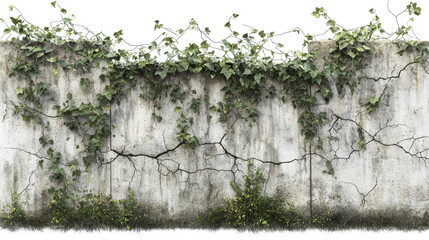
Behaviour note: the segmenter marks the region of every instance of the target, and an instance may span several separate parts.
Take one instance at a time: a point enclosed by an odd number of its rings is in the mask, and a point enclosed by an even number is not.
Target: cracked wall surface
[[[327,111],[329,121],[321,131],[321,138],[324,139],[323,150],[316,150],[312,156],[314,160],[312,196],[314,208],[324,208],[335,209],[345,214],[365,214],[406,212],[411,215],[421,217],[428,213],[429,205],[429,171],[427,164],[429,145],[429,96],[427,92],[429,77],[427,67],[413,61],[416,54],[408,53],[401,57],[396,53],[400,50],[392,42],[378,41],[371,44],[372,57],[366,61],[367,66],[365,72],[359,73],[363,78],[352,96],[348,88],[341,96],[335,92],[334,97],[329,104],[319,106],[317,111]],[[381,104],[374,112],[368,113],[365,105],[373,95],[381,99]],[[321,49],[321,55],[326,54],[333,42],[315,42],[311,47]],[[335,171],[333,176],[322,172],[329,160]]]
[[[2,121],[0,121],[0,203],[11,203],[11,193],[20,194],[20,201],[28,202],[22,206],[27,212],[37,214],[43,209],[47,208],[51,198],[48,193],[48,189],[54,186],[49,177],[49,156],[46,151],[50,146],[62,154],[60,165],[68,170],[67,166],[73,163],[75,159],[81,159],[82,137],[69,130],[64,124],[64,120],[56,116],[56,110],[51,107],[56,104],[61,105],[67,98],[68,93],[74,94],[77,107],[82,102],[95,101],[95,93],[101,90],[101,84],[98,80],[84,93],[80,90],[79,81],[81,77],[98,77],[102,72],[98,70],[82,75],[72,71],[66,72],[59,68],[56,75],[52,75],[52,66],[41,67],[41,73],[38,79],[51,84],[48,98],[53,97],[53,101],[47,101],[46,105],[42,104],[41,109],[29,109],[37,112],[46,126],[50,127],[45,127],[33,121],[25,121],[18,115],[14,115],[14,106],[12,102],[19,105],[20,101],[16,94],[16,87],[26,85],[18,77],[8,77],[8,66],[13,63],[16,52],[14,44],[3,41],[0,45],[0,64],[1,68],[0,75],[0,85],[1,91],[0,96]],[[110,175],[108,167],[104,166],[100,168],[94,164],[74,183],[77,189],[100,190],[107,192]],[[38,140],[42,135],[54,141],[53,145],[42,147]]]
[[[111,150],[114,154],[110,164],[112,169],[112,196],[120,198],[125,196],[129,185],[139,200],[158,210],[164,216],[171,218],[188,218],[195,216],[195,212],[222,204],[225,197],[229,198],[235,196],[229,182],[242,183],[248,160],[253,160],[256,166],[261,168],[266,179],[264,190],[269,195],[295,203],[300,208],[307,208],[309,199],[308,164],[305,159],[304,143],[297,120],[299,113],[290,103],[283,103],[279,97],[268,99],[259,106],[260,116],[252,125],[238,114],[224,123],[219,122],[218,115],[209,110],[210,106],[217,104],[223,97],[220,90],[224,86],[222,81],[199,75],[189,75],[190,81],[189,86],[195,91],[193,95],[201,99],[205,96],[210,96],[209,102],[203,103],[198,114],[184,107],[182,112],[174,112],[175,106],[166,99],[160,104],[162,108],[157,114],[163,117],[163,121],[158,123],[152,119],[153,106],[138,97],[138,91],[132,93],[118,106],[112,106],[112,139]],[[199,145],[194,149],[185,146],[175,137],[178,130],[176,120],[182,114],[195,120],[190,130],[199,140]],[[190,103],[184,102],[183,106]]]
[[[288,99],[285,104],[279,96],[264,98],[258,107],[259,115],[255,122],[247,121],[239,112],[225,122],[219,122],[219,115],[208,109],[223,100],[223,81],[197,74],[174,76],[189,79],[189,84],[181,86],[183,91],[189,91],[191,96],[182,103],[171,103],[169,98],[161,100],[162,109],[154,109],[152,103],[140,97],[143,78],[138,84],[119,104],[110,106],[112,135],[102,151],[106,160],[102,163],[93,164],[75,183],[76,189],[98,191],[111,194],[114,199],[124,198],[130,188],[133,192],[136,200],[155,214],[170,219],[189,219],[208,208],[221,205],[226,197],[233,197],[234,193],[230,186],[231,181],[242,184],[248,161],[252,160],[261,170],[266,181],[263,187],[264,193],[305,211],[326,209],[346,214],[351,213],[370,214],[377,212],[407,211],[416,216],[423,216],[429,208],[429,172],[426,164],[429,148],[429,115],[428,72],[425,67],[415,62],[413,53],[407,53],[401,57],[395,54],[398,50],[393,42],[373,42],[371,46],[372,54],[365,72],[359,73],[363,78],[353,94],[347,89],[339,96],[335,90],[333,99],[326,105],[322,103],[312,110],[318,112],[327,111],[328,123],[322,126],[319,132],[323,143],[323,151],[305,143],[298,120],[301,110],[294,109]],[[10,192],[18,193],[29,200],[24,209],[34,212],[45,208],[50,200],[47,190],[52,184],[48,177],[46,148],[41,148],[38,139],[43,131],[55,141],[56,150],[63,154],[62,162],[65,166],[81,156],[80,137],[66,128],[53,109],[42,107],[42,120],[49,121],[50,127],[47,131],[34,122],[27,122],[14,115],[11,101],[18,102],[15,92],[20,83],[18,79],[8,76],[8,61],[14,57],[13,44],[1,42],[0,47],[0,171],[0,202],[10,202]],[[59,105],[65,100],[68,92],[72,93],[78,106],[80,101],[94,101],[96,93],[102,90],[102,83],[97,81],[101,71],[95,70],[85,76],[60,70],[57,75],[51,75],[52,67],[44,67],[39,77],[51,84],[52,93]],[[198,138],[199,143],[194,150],[177,139],[177,119],[181,114],[194,121],[189,131]],[[372,96],[380,97],[382,103],[374,112],[368,113],[365,105]],[[311,42],[310,48],[321,48],[321,54],[318,65],[322,62],[322,56],[328,52],[331,42]],[[79,87],[79,81],[83,76],[95,81],[83,94]],[[191,98],[199,98],[202,102],[198,113],[189,108]],[[153,111],[164,119],[160,122],[155,121],[152,116]],[[333,168],[333,172],[327,172],[329,163]]]

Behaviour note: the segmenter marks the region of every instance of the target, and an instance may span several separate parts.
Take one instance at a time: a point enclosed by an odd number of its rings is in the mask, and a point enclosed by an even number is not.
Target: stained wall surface
[[[241,185],[247,168],[247,161],[251,160],[260,168],[266,180],[263,189],[264,193],[304,211],[327,209],[334,212],[368,214],[390,214],[394,212],[405,212],[418,217],[425,215],[429,207],[429,172],[426,163],[429,146],[429,76],[426,68],[415,62],[412,52],[398,57],[396,45],[391,42],[373,42],[371,59],[366,60],[368,65],[357,88],[352,95],[348,89],[339,95],[335,90],[330,104],[320,104],[313,111],[327,113],[328,122],[320,127],[320,137],[323,141],[323,151],[305,143],[298,120],[301,112],[293,107],[290,101],[283,102],[280,95],[264,98],[258,107],[259,115],[255,122],[246,121],[239,113],[225,122],[219,122],[219,115],[208,108],[223,100],[224,79],[212,79],[201,74],[174,76],[189,80],[189,85],[184,85],[182,90],[190,90],[192,97],[181,103],[171,103],[169,99],[162,100],[161,109],[154,109],[153,104],[140,97],[141,85],[130,92],[120,104],[110,106],[112,135],[103,150],[106,164],[92,164],[75,184],[78,189],[111,194],[114,199],[125,198],[129,188],[139,202],[160,217],[171,219],[192,219],[201,211],[224,204],[224,199],[235,196],[230,185],[232,180]],[[26,210],[36,214],[47,206],[50,200],[47,190],[54,185],[49,179],[46,148],[41,147],[38,139],[44,130],[34,122],[28,122],[13,114],[13,102],[17,104],[16,90],[20,83],[18,79],[8,76],[8,67],[14,55],[13,45],[4,41],[0,46],[0,202],[11,202],[10,193],[19,193],[22,200],[27,199]],[[102,91],[103,84],[98,80],[101,70],[82,75],[74,72],[65,72],[60,69],[58,74],[52,76],[50,67],[45,67],[38,78],[51,84],[52,94],[59,105],[65,101],[67,93],[72,93],[78,106],[80,102],[95,101],[95,93]],[[64,165],[81,157],[81,137],[66,128],[54,109],[42,108],[44,121],[51,123],[49,129],[58,151],[62,152]],[[190,130],[199,140],[199,145],[194,149],[181,144],[177,138],[177,120],[182,114],[193,123]],[[320,64],[333,42],[312,42],[310,48],[321,48]],[[368,113],[366,104],[373,95],[381,99],[381,104],[374,112]],[[78,81],[83,77],[95,80],[91,88],[81,92]],[[199,112],[189,108],[191,98],[200,98],[201,106]],[[164,119],[160,122],[155,121],[152,116],[153,111]]]

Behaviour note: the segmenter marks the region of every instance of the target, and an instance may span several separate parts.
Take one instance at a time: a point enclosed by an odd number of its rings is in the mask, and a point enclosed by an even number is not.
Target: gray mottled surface
[[[247,160],[253,160],[261,169],[266,181],[263,188],[264,193],[305,211],[311,209],[328,209],[333,212],[370,214],[376,212],[407,211],[415,216],[423,216],[429,207],[429,172],[426,166],[429,130],[429,111],[428,74],[422,66],[413,62],[414,55],[410,54],[400,57],[395,54],[397,50],[393,42],[376,42],[371,44],[373,54],[364,73],[357,73],[364,77],[352,96],[348,88],[341,96],[335,92],[334,97],[328,105],[322,104],[313,110],[328,112],[328,123],[320,129],[324,150],[309,149],[300,133],[300,126],[297,122],[301,110],[294,109],[289,101],[283,103],[279,97],[265,98],[258,107],[260,115],[251,127],[239,114],[225,123],[220,123],[218,114],[210,111],[209,107],[222,100],[223,81],[197,74],[176,77],[188,77],[191,83],[182,89],[196,90],[192,97],[202,99],[200,112],[196,113],[189,109],[190,98],[183,103],[172,104],[167,98],[161,103],[162,109],[155,111],[164,119],[159,123],[152,119],[153,105],[140,97],[140,83],[120,104],[111,106],[112,135],[104,150],[106,159],[110,164],[91,166],[75,184],[78,189],[104,192],[112,195],[114,199],[125,198],[129,187],[138,201],[158,216],[170,219],[185,219],[195,217],[199,211],[222,204],[225,197],[234,197],[230,184],[232,180],[242,185]],[[38,162],[46,156],[46,149],[41,149],[38,139],[43,130],[36,123],[26,122],[13,114],[10,101],[18,102],[15,93],[16,87],[20,84],[17,79],[7,76],[8,58],[13,57],[13,46],[9,43],[0,43],[0,50],[0,202],[10,203],[10,192],[21,193],[21,200],[28,199],[27,211],[34,212],[46,208],[50,198],[46,191],[52,186],[48,178],[47,160],[40,167]],[[85,76],[59,70],[59,74],[51,75],[52,67],[45,67],[39,79],[52,84],[51,93],[60,105],[66,98],[67,93],[72,93],[78,106],[82,101],[94,101],[95,93],[101,91],[102,85],[98,79],[101,71],[95,71]],[[55,140],[55,148],[63,154],[62,162],[66,163],[80,157],[80,137],[63,126],[62,119],[44,116],[44,121],[50,121],[50,130],[45,132]],[[176,137],[176,120],[182,113],[195,121],[190,130],[199,140],[200,144],[195,150],[180,144]],[[382,103],[375,112],[368,114],[365,105],[371,97],[382,95]],[[80,77],[87,77],[96,82],[83,94],[79,88]],[[312,42],[310,48],[320,48],[322,56],[329,48],[330,42]],[[324,174],[327,161],[331,161],[335,171],[334,175]],[[55,115],[55,111],[43,105],[42,111],[48,115]],[[211,97],[207,105],[204,101],[204,95]],[[182,107],[179,112],[173,111],[177,105]],[[359,146],[358,141],[363,141],[365,149]]]

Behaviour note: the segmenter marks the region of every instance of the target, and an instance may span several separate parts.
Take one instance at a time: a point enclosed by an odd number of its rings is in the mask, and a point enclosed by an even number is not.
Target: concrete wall
[[[231,119],[226,123],[220,123],[217,114],[210,111],[209,107],[224,99],[221,92],[224,81],[197,74],[177,76],[190,79],[190,86],[182,86],[196,91],[193,96],[201,99],[201,109],[198,114],[188,109],[190,98],[183,103],[181,112],[174,112],[175,105],[165,99],[157,113],[164,118],[160,124],[152,119],[153,108],[151,103],[140,98],[140,85],[119,104],[111,106],[112,135],[104,150],[106,159],[112,163],[91,166],[74,185],[81,190],[101,191],[117,199],[124,198],[129,188],[133,191],[137,200],[158,216],[170,219],[190,219],[195,217],[199,211],[222,204],[224,197],[234,197],[230,184],[232,180],[242,185],[247,160],[252,160],[260,167],[265,178],[264,192],[304,211],[326,209],[344,214],[358,213],[364,215],[404,212],[419,217],[424,216],[429,208],[429,171],[426,165],[429,143],[429,111],[428,74],[424,67],[413,62],[413,54],[400,57],[395,54],[397,50],[393,42],[373,42],[372,47],[372,58],[367,60],[368,67],[360,76],[365,76],[352,96],[347,88],[341,96],[334,92],[334,97],[328,105],[321,104],[314,111],[327,111],[329,122],[319,130],[324,143],[324,150],[309,149],[300,133],[300,126],[297,122],[301,110],[294,109],[289,101],[285,103],[278,97],[264,99],[258,107],[261,116],[249,128],[249,123],[238,116]],[[22,200],[28,199],[28,205],[23,206],[28,212],[35,213],[46,207],[50,199],[47,191],[52,185],[48,178],[46,149],[41,148],[38,139],[43,129],[33,122],[26,122],[14,115],[10,101],[18,102],[15,91],[20,82],[17,78],[7,76],[9,60],[13,58],[14,51],[11,43],[0,43],[0,156],[0,202],[9,203],[11,192],[19,193]],[[67,93],[72,92],[78,106],[80,101],[93,101],[97,92],[101,91],[102,87],[98,80],[84,94],[79,88],[79,81],[82,76],[96,81],[102,71],[94,71],[84,76],[60,70],[57,75],[51,75],[52,67],[45,67],[39,79],[52,84],[52,92],[58,105],[65,101]],[[60,118],[52,117],[56,112],[48,107],[56,102],[43,105],[44,121],[50,121],[50,129],[44,131],[55,140],[56,150],[62,152],[64,165],[80,157],[80,137],[67,129]],[[176,119],[182,114],[195,120],[191,130],[201,144],[194,150],[179,144],[176,135]],[[365,105],[371,97],[382,95],[382,104],[375,112],[367,114]],[[333,42],[313,42],[309,47],[321,49],[322,56]],[[324,174],[328,160],[332,164],[335,171],[334,175]],[[203,100],[205,95],[211,96],[208,105]],[[359,146],[358,141],[363,141],[365,149]]]
[[[366,61],[367,69],[359,75],[364,77],[352,96],[349,90],[340,95],[336,94],[328,105],[322,105],[316,110],[328,112],[329,122],[323,129],[321,135],[324,140],[324,150],[313,155],[314,163],[313,174],[313,204],[317,207],[325,206],[329,208],[333,208],[345,214],[357,213],[370,215],[377,214],[389,216],[402,214],[416,216],[426,216],[429,208],[429,173],[426,162],[429,157],[428,152],[429,148],[429,96],[427,91],[429,86],[428,68],[413,61],[417,53],[409,53],[402,56],[395,54],[398,50],[393,42],[378,41],[371,44],[372,57]],[[372,96],[381,97],[381,104],[376,111],[368,114],[365,105]],[[330,160],[335,170],[335,178],[321,173],[320,169],[324,169],[326,160]],[[319,48],[323,54],[327,52],[332,42],[319,42],[311,44],[311,48]],[[359,141],[364,142],[364,147],[359,147]]]

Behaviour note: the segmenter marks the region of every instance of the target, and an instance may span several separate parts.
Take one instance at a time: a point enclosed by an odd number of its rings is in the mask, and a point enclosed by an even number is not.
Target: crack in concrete
[[[13,147],[0,147],[0,149],[13,150],[21,151],[25,153],[29,154],[36,157],[40,160],[48,160],[50,159],[39,155],[39,153],[42,149],[43,148],[39,149],[36,153],[31,152],[21,148]],[[28,189],[31,184],[31,179],[34,174],[38,169],[40,166],[40,164],[37,164],[36,168],[32,170],[28,179],[28,183],[24,189],[16,195],[18,196],[16,197],[20,197],[22,193],[24,193]]]
[[[204,157],[204,160],[209,160],[216,157],[221,156],[228,156],[233,158],[233,163],[229,169],[219,169],[212,167],[199,168],[192,170],[182,168],[180,163],[173,159],[169,158],[161,158],[164,156],[179,149],[180,147],[185,146],[185,142],[179,142],[176,146],[172,148],[168,148],[165,142],[165,138],[163,133],[164,145],[166,150],[156,154],[151,155],[144,153],[125,153],[125,147],[120,151],[111,148],[111,151],[117,155],[112,158],[108,162],[100,163],[99,167],[106,164],[110,164],[117,160],[120,156],[125,157],[129,160],[135,157],[146,157],[151,159],[156,160],[158,167],[158,171],[160,176],[167,176],[170,174],[174,175],[178,172],[183,172],[189,175],[198,173],[203,171],[226,172],[231,172],[234,183],[236,180],[236,173],[239,172],[245,174],[240,168],[237,162],[239,160],[244,162],[253,161],[257,161],[263,164],[268,164],[279,165],[286,164],[305,159],[309,153],[304,154],[301,158],[297,158],[287,161],[281,161],[277,162],[255,158],[256,157],[244,158],[239,156],[229,151],[224,144],[224,140],[239,119],[237,117],[232,124],[228,128],[219,141],[211,142],[199,143],[198,146],[217,145],[221,147],[224,153],[219,153],[208,157]],[[176,165],[173,169],[165,164],[167,161],[172,162]]]
[[[153,155],[144,153],[125,153],[125,147],[120,151],[112,148],[111,136],[110,135],[109,149],[117,155],[106,162],[100,163],[99,167],[108,164],[110,165],[120,157],[125,157],[131,164],[134,170],[128,185],[130,187],[138,171],[133,158],[138,157],[146,157],[157,161],[161,187],[161,176],[175,175],[178,172],[183,172],[189,175],[198,173],[203,171],[226,172],[232,173],[234,183],[236,180],[236,172],[244,173],[237,164],[237,160],[245,162],[252,161],[257,161],[264,164],[282,165],[305,159],[313,154],[327,160],[329,159],[316,152],[309,151],[301,156],[301,158],[297,158],[287,161],[282,161],[276,162],[253,157],[247,158],[241,157],[227,149],[223,141],[238,119],[234,121],[224,134],[219,141],[202,143],[197,146],[216,145],[221,147],[223,152],[204,158],[205,161],[220,156],[228,156],[234,159],[230,169],[219,169],[211,167],[199,168],[192,170],[182,168],[180,163],[173,159],[167,158],[161,158],[164,156],[179,149],[180,147],[185,146],[185,142],[181,142],[172,148],[168,148],[166,142],[165,137],[163,132],[163,142],[166,150]],[[398,127],[402,124],[389,125],[387,120],[385,125],[372,134],[361,126],[356,120],[339,116],[330,109],[335,119],[328,131],[330,139],[332,136],[332,130],[339,121],[345,121],[353,123],[367,135],[371,138],[358,146],[360,147],[356,149],[352,143],[345,142],[351,149],[347,156],[338,156],[340,145],[335,149],[331,146],[334,151],[334,156],[330,161],[335,160],[347,160],[351,158],[353,154],[359,152],[372,142],[388,147],[395,147],[399,148],[407,154],[413,157],[423,160],[427,160],[428,148],[413,153],[411,149],[417,141],[425,138],[429,138],[429,136],[411,137],[402,139],[394,143],[386,143],[378,139],[378,134],[385,129]],[[375,81],[387,81],[378,99],[382,99],[386,92],[391,80],[400,78],[402,73],[410,66],[420,62],[410,62],[403,67],[397,74],[389,77],[380,77],[376,78],[366,77],[364,78]],[[366,193],[361,192],[355,183],[349,182],[341,182],[343,183],[350,184],[354,186],[361,197],[361,202],[360,207],[364,207],[367,201],[367,196],[376,189],[381,171],[377,174],[375,185]],[[50,160],[49,158],[39,155],[40,150],[34,153],[21,148],[2,148],[5,149],[13,149],[22,151],[37,157],[42,160]],[[61,116],[49,115],[32,108],[25,110],[49,118],[57,118]],[[18,196],[25,192],[31,184],[31,178],[39,166],[37,166],[31,173],[28,180],[28,184],[18,195]],[[407,149],[400,144],[407,141],[411,141],[411,146]],[[169,167],[166,163],[170,161],[176,164],[174,168]],[[3,122],[7,114],[6,107],[2,122]],[[365,111],[360,111],[356,117],[363,113]],[[429,74],[425,67],[422,65],[425,72]],[[112,129],[111,117],[110,119],[110,129]],[[112,188],[110,182],[111,194]],[[111,173],[110,180],[112,180]],[[163,171],[164,169],[168,172]]]
[[[424,70],[425,72],[429,74],[425,67],[419,62],[417,61],[407,63],[402,69],[400,69],[397,75],[395,75],[387,77],[379,77],[377,78],[364,76],[366,77],[363,77],[369,80],[377,81],[384,80],[382,81],[388,80],[390,82],[391,79],[395,79],[400,78],[402,72],[404,71],[410,66],[414,64],[420,64]]]
[[[39,156],[39,152],[44,149],[44,147],[40,148],[36,153],[28,151],[22,148],[14,147],[0,147],[0,149],[13,150],[21,151],[28,154],[36,157],[40,160],[45,160],[49,161],[52,159],[47,157],[40,155]],[[72,162],[68,163],[64,163],[60,161],[57,163],[63,166],[68,167],[69,167],[73,165],[74,163]]]
[[[414,145],[416,141],[422,139],[429,138],[429,136],[425,136],[415,137],[414,136],[402,139],[394,143],[386,143],[378,138],[379,133],[384,130],[390,128],[395,128],[401,126],[407,126],[403,124],[389,124],[389,120],[387,120],[384,126],[380,126],[378,130],[373,134],[364,128],[355,120],[348,118],[342,117],[330,110],[335,119],[329,130],[329,137],[332,138],[332,133],[331,131],[334,127],[334,125],[341,121],[351,122],[353,124],[363,131],[370,140],[360,143],[358,148],[354,147],[353,143],[349,144],[346,140],[346,145],[348,145],[351,149],[347,156],[338,156],[337,153],[339,148],[339,144],[337,149],[332,148],[334,152],[334,156],[331,160],[317,153],[312,153],[326,160],[332,161],[333,160],[346,160],[350,159],[353,154],[362,151],[370,143],[374,142],[383,146],[388,147],[395,147],[401,149],[405,153],[414,158],[425,161],[429,159],[427,156],[429,149],[429,147],[421,150],[417,150],[416,152],[412,152],[411,149]],[[408,149],[399,144],[406,141],[413,141]]]
[[[51,159],[40,155],[39,156],[39,152],[44,148],[41,148],[35,153],[28,151],[22,148],[14,147],[0,147],[0,149],[13,150],[21,151],[34,156],[40,159],[41,160],[49,160]]]
[[[27,191],[27,190],[31,184],[31,179],[33,175],[37,170],[40,166],[41,165],[37,165],[37,167],[33,170],[32,171],[30,174],[29,178],[28,179],[28,183],[26,187],[17,195],[17,197],[21,197],[19,196],[26,191]]]
[[[361,192],[357,186],[357,185],[351,182],[339,182],[342,183],[349,184],[354,186],[356,189],[361,198],[361,204],[358,206],[364,208],[367,201],[367,197],[371,192],[375,191],[376,188],[378,184],[378,179],[380,175],[381,171],[377,174],[377,175],[375,183],[371,189],[366,193]]]

